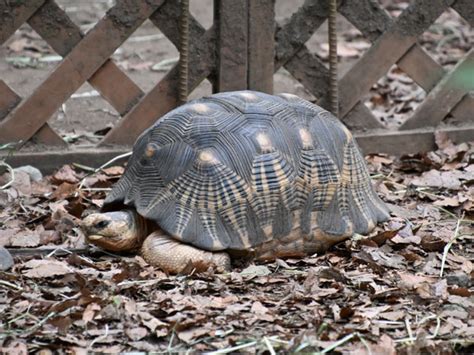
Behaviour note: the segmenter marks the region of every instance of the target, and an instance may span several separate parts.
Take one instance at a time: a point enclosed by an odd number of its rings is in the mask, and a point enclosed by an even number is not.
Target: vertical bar
[[[180,24],[179,28],[180,34],[179,33],[180,38],[179,49],[180,54],[179,59],[179,100],[181,104],[186,103],[188,98],[188,74],[189,52],[189,0],[181,0],[180,5]]]
[[[274,16],[275,18],[274,8],[275,0],[250,0],[248,8],[248,89],[260,91],[272,94],[273,92],[274,56],[274,50],[275,44],[274,37],[275,27]]]
[[[337,29],[336,25],[337,5],[337,0],[329,0],[328,32],[329,52],[329,76],[330,98],[330,104],[332,113],[338,118],[339,112],[338,80],[338,71],[337,64],[338,66],[337,43]]]
[[[248,70],[247,61],[248,39],[248,0],[215,0],[215,22],[217,23],[218,39],[218,63],[217,74],[218,78],[215,89],[220,92],[225,91],[242,90],[247,88],[247,74]]]

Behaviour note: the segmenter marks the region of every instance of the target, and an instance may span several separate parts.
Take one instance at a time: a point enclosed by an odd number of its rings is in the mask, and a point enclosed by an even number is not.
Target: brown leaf
[[[400,229],[394,230],[384,231],[370,238],[370,240],[374,241],[378,246],[382,246],[386,241],[391,239],[396,236],[398,232],[401,228]]]
[[[124,171],[124,168],[121,166],[111,166],[111,167],[103,169],[102,168],[102,172],[109,176],[115,176],[122,175]]]
[[[65,165],[57,171],[52,177],[52,181],[57,185],[61,184],[65,182],[71,184],[75,184],[79,182],[79,180],[77,176],[75,171],[68,165]]]
[[[26,230],[19,231],[19,232],[10,238],[11,244],[11,246],[18,247],[34,247],[39,245],[40,243],[40,234],[34,231],[30,231],[26,229]]]
[[[84,322],[86,324],[92,320],[93,320],[98,311],[102,310],[101,309],[101,307],[99,304],[95,303],[91,303],[87,305],[83,313],[82,318],[82,319]]]
[[[73,270],[68,267],[66,263],[55,260],[50,259],[36,260],[35,259],[27,262],[23,265],[27,268],[29,268],[29,270],[22,272],[26,277],[37,278],[51,277],[54,276],[65,275],[73,272]]]
[[[193,328],[184,330],[177,333],[178,337],[183,341],[187,343],[189,343],[194,340],[205,335],[209,335],[211,331],[211,329],[207,329],[206,327],[199,327],[197,328]]]
[[[443,172],[433,169],[424,173],[419,177],[412,180],[411,183],[416,186],[420,186],[422,187],[426,186],[430,187],[443,188],[457,190],[461,188],[461,183],[460,179],[465,178],[465,174],[457,170],[451,171],[447,171]]]
[[[261,302],[257,301],[256,301],[252,304],[251,311],[251,312],[257,315],[261,315],[265,314],[269,312],[269,309],[262,304]]]
[[[131,340],[136,341],[143,339],[144,337],[148,335],[148,331],[146,328],[142,327],[136,327],[132,328],[126,328],[125,332],[126,334]]]
[[[56,189],[52,195],[52,199],[57,200],[63,200],[70,197],[75,193],[77,189],[77,185],[66,182],[62,182]]]

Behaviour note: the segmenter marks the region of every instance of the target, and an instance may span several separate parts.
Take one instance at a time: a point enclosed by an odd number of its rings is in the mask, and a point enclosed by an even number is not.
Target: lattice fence
[[[29,97],[21,98],[0,79],[0,144],[21,141],[36,149],[17,152],[10,160],[14,165],[32,163],[49,170],[65,162],[98,163],[128,149],[139,134],[159,117],[178,105],[178,66],[173,67],[149,92],[144,93],[110,58],[114,52],[148,17],[173,44],[178,45],[179,2],[175,0],[119,0],[86,35],[53,0],[10,1],[0,2],[0,43],[4,43],[23,23],[27,23],[64,59]],[[474,140],[474,80],[464,80],[460,86],[458,77],[474,70],[474,50],[470,50],[449,73],[417,44],[417,39],[450,6],[474,27],[474,0],[416,0],[394,20],[375,0],[342,0],[337,10],[373,44],[340,81],[340,118],[352,129],[365,152],[403,153],[432,149],[434,142],[433,131],[440,130],[447,132],[455,141]],[[274,22],[274,2],[270,0],[215,0],[215,17],[213,26],[206,30],[194,17],[190,17],[190,69],[188,87],[190,92],[207,77],[216,92],[249,88],[272,93],[274,72],[283,67],[289,72],[325,106],[327,101],[328,70],[319,58],[304,45],[327,18],[327,0],[307,0],[283,26]],[[90,83],[115,109],[122,117],[98,145],[79,150],[69,146],[47,122],[68,98],[86,82]],[[425,99],[397,131],[386,129],[363,103],[363,99],[373,85],[388,72],[393,64],[397,65],[428,93]],[[449,115],[454,118],[449,125],[441,122]]]

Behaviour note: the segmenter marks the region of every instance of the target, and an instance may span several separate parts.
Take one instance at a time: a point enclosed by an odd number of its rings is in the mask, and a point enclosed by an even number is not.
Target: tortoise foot
[[[213,252],[202,250],[186,244],[181,243],[161,232],[154,232],[146,238],[141,248],[142,256],[149,264],[160,268],[164,271],[171,274],[178,274],[183,273],[188,274],[194,272],[203,272],[213,267],[219,273],[230,271],[231,267],[230,258],[228,254],[224,252]]]

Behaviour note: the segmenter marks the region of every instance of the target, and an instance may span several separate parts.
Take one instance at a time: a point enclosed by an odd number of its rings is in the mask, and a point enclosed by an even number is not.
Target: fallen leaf
[[[249,280],[250,279],[261,276],[265,276],[271,274],[271,271],[266,266],[262,265],[250,265],[250,266],[241,271],[240,274],[242,276]]]
[[[65,275],[73,272],[73,270],[68,267],[66,263],[51,259],[37,260],[34,259],[29,261],[24,264],[24,267],[30,269],[23,272],[26,277],[37,278],[51,277],[54,276]]]

